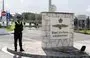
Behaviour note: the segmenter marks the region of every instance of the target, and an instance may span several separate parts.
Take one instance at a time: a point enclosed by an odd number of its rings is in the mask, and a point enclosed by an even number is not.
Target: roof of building
[[[80,20],[87,20],[85,19],[89,16],[83,15],[79,15],[76,17]]]
[[[50,13],[61,14],[73,14],[75,13],[65,12],[40,12],[43,13]]]

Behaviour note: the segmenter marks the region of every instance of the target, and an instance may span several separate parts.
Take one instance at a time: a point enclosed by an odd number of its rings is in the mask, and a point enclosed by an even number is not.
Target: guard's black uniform
[[[22,36],[23,26],[22,22],[15,22],[15,26],[14,33],[14,43],[15,51],[17,51],[17,41],[19,40],[20,51],[24,51],[22,47]]]

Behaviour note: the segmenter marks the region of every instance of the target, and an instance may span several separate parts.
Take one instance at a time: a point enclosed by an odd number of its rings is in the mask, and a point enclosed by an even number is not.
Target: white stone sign
[[[71,28],[70,30],[71,26],[71,23],[70,22],[71,18],[59,17],[51,17],[50,19],[51,23],[50,28],[51,30],[50,31],[51,39],[62,39],[69,38],[70,37],[69,33],[71,32]],[[63,15],[63,14],[62,13],[62,15]]]
[[[43,34],[42,47],[45,48],[55,48],[59,47],[57,48],[68,47],[72,47],[73,45],[73,20],[74,14],[73,13],[69,13],[57,12],[42,12],[42,26]]]
[[[6,21],[7,23],[6,16],[2,16],[2,21],[1,19],[2,23],[1,25],[3,26],[6,26]]]

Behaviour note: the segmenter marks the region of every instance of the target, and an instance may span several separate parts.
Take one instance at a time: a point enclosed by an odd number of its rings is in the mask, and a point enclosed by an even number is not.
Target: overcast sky
[[[39,13],[44,11],[48,11],[48,0],[5,0],[5,10],[9,10],[11,13],[17,13],[15,12],[19,13],[26,12],[30,12]],[[90,16],[90,0],[52,0],[52,4],[56,5],[57,9],[57,11],[71,12],[75,13],[76,14],[84,14],[88,15],[89,14]],[[2,0],[0,0],[0,12],[2,8]]]

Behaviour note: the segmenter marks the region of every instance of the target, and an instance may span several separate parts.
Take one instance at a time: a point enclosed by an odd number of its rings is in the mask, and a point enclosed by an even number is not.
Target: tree
[[[35,19],[35,14],[33,13],[28,12],[26,13],[22,13],[22,15],[24,19],[24,21],[28,22],[36,20]]]
[[[39,24],[41,24],[42,20],[42,15],[41,14],[37,14],[37,19]]]
[[[78,20],[76,16],[74,20],[74,26],[76,30],[78,27]]]
[[[89,29],[90,23],[90,21],[89,16],[86,20],[86,28]]]

